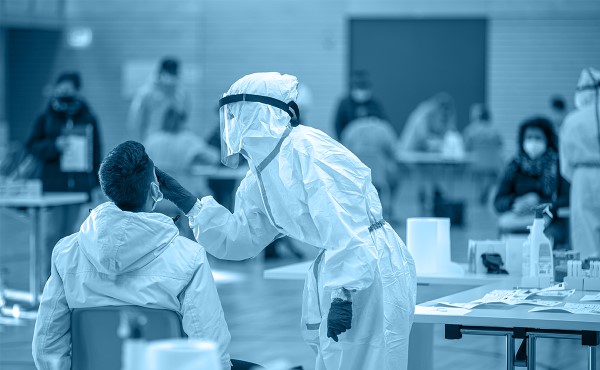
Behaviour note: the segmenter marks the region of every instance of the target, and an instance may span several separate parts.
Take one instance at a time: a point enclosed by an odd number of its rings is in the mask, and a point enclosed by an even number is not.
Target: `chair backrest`
[[[142,329],[142,337],[147,340],[153,340],[185,337],[180,316],[177,312],[164,309],[155,309],[136,306],[109,306],[103,307],[73,309],[71,316],[72,370],[121,370],[122,348],[122,340],[118,335],[121,312],[125,310],[133,315],[145,316],[147,322]]]

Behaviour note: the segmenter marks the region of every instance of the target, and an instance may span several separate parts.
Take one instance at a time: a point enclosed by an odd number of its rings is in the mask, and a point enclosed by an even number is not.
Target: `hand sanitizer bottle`
[[[549,205],[543,204],[536,208],[534,223],[531,227],[529,239],[530,269],[529,276],[536,276],[542,278],[553,278],[554,274],[552,244],[550,240],[545,236],[544,231],[545,225],[544,214],[549,214]]]

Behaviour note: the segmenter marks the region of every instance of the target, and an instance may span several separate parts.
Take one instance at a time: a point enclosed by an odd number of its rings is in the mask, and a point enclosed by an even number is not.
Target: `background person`
[[[387,119],[382,106],[373,96],[372,85],[370,80],[366,71],[359,70],[352,73],[351,77],[349,94],[340,100],[337,108],[334,125],[335,133],[337,138],[341,138],[341,135],[345,127],[352,121],[358,118],[367,117],[377,117],[383,119]]]
[[[551,97],[550,102],[551,119],[554,124],[555,129],[558,133],[561,126],[568,113],[567,103],[565,98],[560,95],[555,95]]]
[[[600,256],[600,101],[600,71],[592,68],[586,68],[581,73],[575,95],[575,110],[565,120],[561,130],[560,140],[561,144],[561,169],[565,177],[571,184],[570,216],[571,238],[573,249],[580,252],[582,259]]]
[[[195,236],[215,257],[236,260],[254,257],[273,240],[284,235],[314,246],[322,250],[308,273],[305,286],[302,323],[305,339],[317,352],[316,369],[407,369],[408,340],[413,318],[416,295],[416,277],[414,263],[405,245],[391,227],[382,218],[381,203],[371,182],[369,169],[344,147],[319,130],[301,125],[291,128],[292,118],[299,118],[300,114],[294,102],[297,97],[297,78],[277,73],[257,73],[246,76],[234,83],[221,101],[222,161],[234,167],[241,153],[246,157],[251,169],[236,192],[235,210],[233,214],[208,196],[198,200],[167,174],[159,172],[159,180],[166,196],[188,215]]]
[[[419,104],[415,110],[410,114],[405,125],[399,140],[399,150],[409,152],[436,152],[441,153],[443,149],[444,139],[449,130],[456,128],[456,112],[453,98],[448,93],[438,93],[429,99]]]
[[[82,83],[81,78],[78,72],[65,72],[59,75],[55,83],[52,96],[44,111],[35,122],[33,130],[27,142],[26,147],[40,162],[42,167],[41,176],[44,192],[86,192],[91,202],[93,190],[99,185],[98,174],[101,158],[101,143],[98,120],[81,93]],[[79,219],[81,205],[69,205],[54,208],[48,216],[49,224],[46,243],[49,252],[43,258],[43,274],[46,278],[49,273],[51,249],[59,239],[73,232]],[[89,133],[87,145],[91,146],[91,155],[87,159],[87,168],[75,171],[61,166],[61,157],[69,148],[68,134],[75,131],[79,133]]]
[[[149,135],[161,129],[166,112],[169,108],[174,107],[179,111],[184,112],[190,112],[191,102],[189,94],[182,86],[180,79],[180,64],[179,60],[173,57],[166,57],[160,62],[157,74],[156,79],[149,84],[141,87],[131,104],[129,113],[128,126],[135,139],[145,141]]]
[[[342,133],[341,143],[359,158],[371,171],[372,182],[378,193],[383,207],[384,217],[388,220],[393,220],[393,199],[398,181],[398,173],[399,169],[395,156],[396,133],[390,123],[381,119],[374,117],[366,117],[357,119],[349,123]]]
[[[471,108],[469,125],[464,129],[464,141],[466,151],[471,154],[471,169],[479,190],[480,203],[484,204],[487,202],[490,189],[495,184],[503,162],[502,153],[503,140],[499,130],[494,125],[491,119],[489,111],[483,104],[474,104]]]
[[[194,165],[220,165],[220,155],[218,151],[204,142],[202,138],[184,127],[187,117],[186,113],[171,107],[165,113],[164,121],[161,129],[150,134],[145,143],[146,151],[153,160],[156,166],[177,176],[187,189],[198,195],[211,193],[205,178],[193,176],[191,172]],[[189,226],[187,219],[179,209],[170,202],[162,202],[157,206],[157,211],[168,215],[179,215],[176,223],[182,235],[194,240],[193,234]]]

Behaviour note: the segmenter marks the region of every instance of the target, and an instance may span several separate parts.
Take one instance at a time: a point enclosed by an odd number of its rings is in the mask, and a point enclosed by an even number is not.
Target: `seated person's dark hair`
[[[63,82],[71,82],[76,90],[80,90],[81,88],[82,83],[81,81],[81,77],[79,73],[75,71],[70,71],[68,72],[64,72],[59,75],[56,80],[55,85],[57,85]]]
[[[147,154],[143,145],[134,141],[126,141],[109,152],[100,165],[99,175],[101,188],[105,195],[122,210],[133,212],[139,211],[143,208],[146,201],[150,187],[150,183],[154,180],[154,164]]]

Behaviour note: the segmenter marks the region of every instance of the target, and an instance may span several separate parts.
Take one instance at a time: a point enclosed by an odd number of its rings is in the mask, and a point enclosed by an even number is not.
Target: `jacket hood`
[[[116,275],[139,269],[156,259],[174,240],[179,234],[178,230],[169,216],[158,213],[137,213],[122,211],[113,202],[107,202],[95,208],[81,226],[78,236],[79,246],[84,254],[99,272],[111,275]]]

